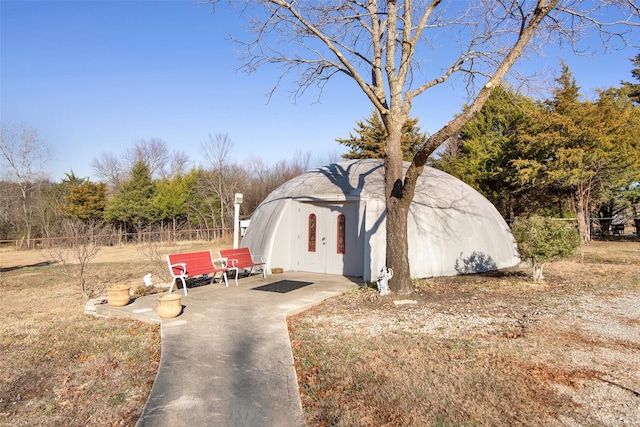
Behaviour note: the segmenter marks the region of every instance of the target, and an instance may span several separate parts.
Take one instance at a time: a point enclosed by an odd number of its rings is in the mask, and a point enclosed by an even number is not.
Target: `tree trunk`
[[[533,268],[533,281],[536,282],[544,280],[543,273],[543,264],[535,262],[534,261]]]
[[[403,191],[404,180],[403,163],[403,154],[401,148],[401,127],[403,120],[398,123],[388,123],[388,139],[385,152],[385,179],[386,201],[386,266],[393,270],[393,277],[389,282],[390,289],[393,293],[402,294],[409,294],[413,292],[408,254],[408,233],[407,228],[409,207],[411,203],[413,195]]]
[[[172,236],[170,239],[171,242],[175,242],[176,240],[176,217],[174,216],[172,220]]]
[[[585,201],[585,198],[581,191],[576,196],[576,206],[575,208],[578,228],[581,238],[583,244],[589,244],[590,242],[589,218],[588,211]]]
[[[402,208],[403,204],[399,201],[392,202],[387,202],[386,233],[386,261],[387,267],[391,268],[393,272],[393,278],[389,281],[389,285],[392,292],[400,294],[409,294],[413,292],[413,286],[411,280],[409,259],[408,258],[408,239],[407,226],[408,210]]]
[[[610,236],[611,234],[611,229],[612,219],[610,218],[600,218],[598,221],[600,225],[602,236]]]

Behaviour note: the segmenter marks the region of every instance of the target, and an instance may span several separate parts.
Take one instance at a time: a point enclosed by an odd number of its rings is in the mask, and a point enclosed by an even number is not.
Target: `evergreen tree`
[[[473,186],[493,202],[504,216],[511,217],[536,213],[547,216],[577,216],[583,241],[589,241],[589,219],[594,214],[604,217],[611,217],[614,210],[619,208],[622,202],[621,188],[631,188],[640,178],[639,108],[631,103],[628,87],[600,91],[597,101],[583,101],[580,96],[580,89],[565,65],[550,99],[538,102],[511,92],[504,88],[497,88],[476,117],[464,127],[456,140],[451,143],[435,165]],[[628,199],[635,194],[630,191]]]
[[[189,219],[189,223],[200,228],[208,229],[216,227],[218,220],[220,209],[220,200],[210,189],[208,182],[210,181],[212,173],[201,168],[194,168],[184,177],[185,185],[193,195],[187,199],[187,214]]]
[[[521,183],[539,186],[547,191],[566,196],[578,221],[578,227],[583,243],[590,241],[590,220],[591,212],[598,209],[601,204],[609,202],[612,193],[629,184],[640,168],[640,141],[636,138],[640,133],[640,110],[632,104],[624,89],[612,89],[600,91],[598,100],[594,102],[580,100],[579,89],[568,68],[564,66],[552,99],[540,106],[531,121],[519,131],[518,149],[522,158],[512,161]]]
[[[498,87],[492,93],[487,102],[473,120],[463,127],[458,137],[454,140],[449,141],[444,153],[433,165],[438,168],[459,178],[479,191],[495,205],[503,216],[512,218],[522,213],[531,201],[541,198],[531,196],[532,190],[518,186],[514,177],[514,171],[509,162],[518,156],[515,149],[518,127],[529,119],[529,112],[533,107],[533,99],[520,95],[504,87]]]
[[[165,179],[157,183],[157,189],[152,202],[155,213],[155,219],[160,222],[171,222],[173,231],[175,232],[179,221],[186,219],[187,215],[187,202],[191,197],[193,192],[187,184],[188,182],[180,175],[170,179]]]
[[[546,215],[554,215],[565,216],[564,200],[572,200],[573,185],[549,174],[554,170],[559,171],[561,166],[558,162],[559,150],[577,144],[581,137],[580,122],[586,115],[585,106],[580,99],[580,89],[567,66],[563,64],[561,75],[555,80],[557,85],[552,91],[552,98],[536,103],[529,111],[529,120],[520,124],[517,131],[516,154],[510,165],[514,170],[514,178],[518,186],[535,192],[542,204],[529,206],[529,213],[537,212]],[[585,206],[573,206],[574,214],[577,209],[584,211]],[[558,204],[555,209],[550,209],[551,205],[543,203]],[[589,226],[584,224],[582,229],[586,230]],[[582,204],[587,201],[583,199]]]
[[[72,180],[68,188],[68,193],[64,198],[64,204],[59,207],[67,218],[85,221],[97,221],[102,219],[106,203],[106,185],[103,183],[93,183],[87,180]]]
[[[355,129],[356,135],[350,133],[349,138],[339,138],[335,140],[341,144],[349,147],[349,152],[342,155],[343,158],[348,159],[384,158],[385,154],[384,149],[388,134],[376,109],[363,121],[358,121]],[[405,160],[411,160],[427,140],[427,134],[421,133],[417,118],[409,118],[403,125],[402,130],[401,145]]]
[[[120,187],[116,193],[108,202],[105,212],[105,219],[123,225],[127,231],[134,230],[138,232],[142,231],[145,225],[149,224],[154,218],[154,213],[152,201],[155,193],[155,186],[151,178],[150,170],[146,163],[142,161],[138,161],[133,166],[130,174],[131,178]]]
[[[640,83],[622,82],[623,86],[629,89],[629,96],[633,101],[636,105],[640,105]],[[631,61],[634,67],[631,71],[631,73],[635,80],[640,81],[640,53],[636,57],[631,59]]]

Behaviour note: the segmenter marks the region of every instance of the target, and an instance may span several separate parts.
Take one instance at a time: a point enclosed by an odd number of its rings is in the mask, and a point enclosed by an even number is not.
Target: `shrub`
[[[545,263],[551,261],[572,256],[581,243],[578,230],[562,221],[536,216],[532,216],[528,218],[519,218],[513,223],[512,230],[518,246],[520,258],[532,264],[534,281],[543,280],[542,271]]]
[[[160,293],[164,291],[155,286],[151,286],[139,285],[134,291],[133,296],[137,298],[138,297],[139,297]]]

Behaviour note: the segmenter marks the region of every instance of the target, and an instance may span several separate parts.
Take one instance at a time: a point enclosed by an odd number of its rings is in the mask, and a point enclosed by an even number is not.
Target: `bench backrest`
[[[221,258],[227,258],[229,261],[229,265],[241,268],[250,267],[255,265],[252,258],[249,248],[245,247],[246,248],[227,249],[223,249],[219,250],[219,254]],[[231,260],[237,260],[234,262]]]
[[[214,270],[211,253],[208,251],[202,251],[198,252],[177,254],[171,254],[167,255],[168,263],[173,275],[178,276],[184,274],[180,268],[172,267],[170,266],[180,263],[185,263],[187,269],[186,274],[192,277],[212,273]]]

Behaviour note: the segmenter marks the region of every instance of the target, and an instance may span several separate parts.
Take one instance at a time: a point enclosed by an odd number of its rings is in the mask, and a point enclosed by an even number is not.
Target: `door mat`
[[[281,293],[285,293],[313,284],[313,282],[309,282],[289,280],[282,280],[279,281],[253,288],[251,290],[257,290],[273,292]]]

